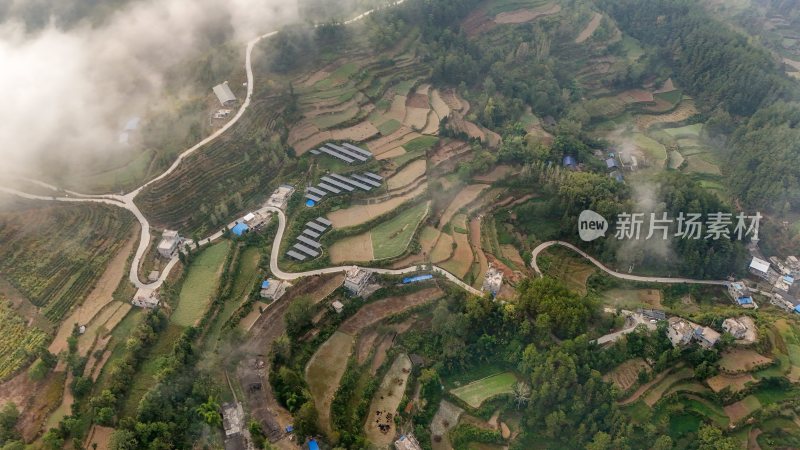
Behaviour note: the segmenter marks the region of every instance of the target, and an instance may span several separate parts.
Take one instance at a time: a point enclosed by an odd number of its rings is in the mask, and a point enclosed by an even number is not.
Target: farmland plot
[[[173,323],[182,326],[193,326],[203,315],[216,291],[218,282],[230,245],[229,241],[222,241],[207,248],[200,253],[188,268],[188,272],[180,292],[178,305],[170,318]]]
[[[330,416],[330,409],[333,397],[339,385],[340,380],[346,369],[348,359],[352,351],[354,343],[353,336],[337,331],[326,341],[319,348],[309,361],[305,369],[305,377],[319,413],[319,422],[323,430],[330,436],[331,431]]]
[[[512,393],[514,384],[518,381],[516,377],[512,372],[503,372],[475,381],[463,386],[451,390],[451,393],[465,402],[474,408],[478,408],[486,400],[501,394]]]

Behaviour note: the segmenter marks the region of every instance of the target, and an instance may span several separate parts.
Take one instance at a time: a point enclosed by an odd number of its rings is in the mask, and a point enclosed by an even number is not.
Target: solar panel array
[[[360,190],[369,192],[373,189],[381,186],[383,177],[370,172],[364,172],[359,174],[355,173],[345,175],[331,174],[321,177],[317,186],[308,187],[306,190],[305,198],[317,203],[323,200],[326,196],[338,194],[344,192],[353,192]]]
[[[297,237],[294,245],[287,251],[286,255],[298,261],[304,261],[309,258],[315,258],[321,254],[322,246],[318,241],[320,236],[331,227],[332,223],[328,220],[322,217],[319,217],[306,223],[303,232]]]
[[[362,163],[366,162],[373,157],[372,153],[360,147],[347,143],[340,145],[329,143],[317,149],[311,149],[310,154],[317,156],[323,154],[325,154],[345,162],[346,164]]]

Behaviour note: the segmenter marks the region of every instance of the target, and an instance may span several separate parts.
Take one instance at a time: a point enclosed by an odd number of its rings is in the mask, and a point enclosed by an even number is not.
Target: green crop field
[[[390,134],[398,130],[402,125],[400,122],[395,119],[391,119],[384,122],[377,127],[380,133],[385,136]]]
[[[656,165],[663,164],[667,159],[667,153],[665,148],[662,144],[642,133],[636,133],[633,137],[636,145],[645,153],[646,157],[652,161]]]
[[[434,146],[438,142],[439,138],[434,136],[421,136],[414,139],[402,146],[408,152],[423,151],[428,149]]]
[[[219,336],[223,327],[237,308],[241,305],[257,282],[258,266],[261,257],[261,253],[257,247],[248,247],[239,255],[238,270],[234,278],[230,296],[225,303],[223,307],[209,331],[207,341],[213,345]]]
[[[667,128],[662,130],[671,136],[675,138],[698,138],[702,130],[703,124],[701,123],[694,124],[676,128]]]
[[[183,326],[192,326],[201,318],[216,290],[221,267],[226,257],[230,247],[230,241],[222,241],[203,250],[190,265],[179,295],[178,305],[171,317],[173,323]]]
[[[486,400],[498,395],[512,392],[514,384],[517,382],[516,376],[510,372],[504,372],[481,379],[460,387],[451,390],[452,394],[464,401],[472,407],[477,408]]]
[[[326,78],[316,83],[314,87],[321,90],[330,88],[344,82],[356,72],[360,67],[355,63],[351,62],[343,65],[338,68]]]
[[[102,275],[108,262],[124,244],[132,229],[133,217],[123,209],[104,205],[49,205],[40,203],[28,209],[0,214],[0,241],[10,245],[0,245],[0,273],[53,323],[58,323],[72,308],[86,297],[95,283]]]
[[[26,321],[20,316],[6,303],[6,299],[0,297],[0,363],[0,379],[5,379],[28,362],[39,348],[44,345],[48,337],[45,333],[37,328],[27,326]]]
[[[407,247],[415,231],[427,212],[428,206],[428,202],[422,202],[415,206],[404,211],[395,217],[386,222],[380,224],[371,231],[374,258],[381,259],[397,256],[403,253]]]

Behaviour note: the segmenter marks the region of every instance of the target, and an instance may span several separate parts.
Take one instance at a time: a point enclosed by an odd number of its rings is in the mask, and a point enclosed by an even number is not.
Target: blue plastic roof
[[[270,283],[268,280],[266,280],[262,282],[261,287],[263,289],[265,289],[269,287]]]
[[[794,310],[795,312],[800,313],[800,305],[799,305],[795,307]]]
[[[311,199],[307,200],[306,203],[305,203],[307,207],[311,207],[315,206],[316,203],[312,200]]]
[[[308,446],[309,450],[319,450],[319,447],[316,441],[314,440],[310,440],[308,444]]]
[[[244,233],[249,230],[249,226],[243,223],[238,223],[231,229],[232,233],[236,235],[236,236],[240,236]]]
[[[737,299],[737,302],[741,305],[747,304],[751,304],[754,302],[753,301],[752,297],[741,297]]]
[[[784,275],[783,280],[790,285],[794,283],[794,277],[793,277],[789,275]]]
[[[572,166],[576,165],[576,161],[574,157],[570,156],[564,156],[563,161],[563,165],[566,166]]]
[[[415,282],[426,280],[433,278],[434,277],[430,274],[423,274],[425,275],[420,275],[412,277],[408,277],[404,278],[402,282],[405,284]]]
[[[293,427],[292,425],[288,425],[287,427],[286,425],[285,431],[289,433],[293,432]]]

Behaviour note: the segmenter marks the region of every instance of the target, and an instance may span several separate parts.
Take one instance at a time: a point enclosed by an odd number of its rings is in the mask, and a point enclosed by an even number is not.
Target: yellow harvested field
[[[457,194],[443,214],[439,223],[439,228],[440,228],[449,222],[455,213],[460,209],[473,201],[479,196],[482,191],[488,188],[488,185],[482,184],[473,184],[465,187]]]
[[[403,169],[394,175],[387,179],[387,185],[389,190],[392,190],[404,187],[410,184],[426,173],[426,166],[427,164],[425,159],[418,159],[405,166]]]
[[[468,110],[468,103],[460,98],[453,89],[449,89],[441,92],[441,98],[447,106],[451,111],[457,111],[464,112],[465,106]]]
[[[489,172],[483,175],[473,177],[474,180],[479,182],[490,183],[503,179],[509,175],[512,171],[512,167],[507,165],[498,165]]]
[[[548,4],[541,7],[530,9],[522,9],[514,11],[500,13],[495,16],[494,21],[497,24],[518,24],[532,21],[540,17],[555,14],[561,11],[561,6],[557,4]]]
[[[698,113],[692,100],[688,100],[684,99],[677,108],[670,113],[666,114],[650,115],[639,115],[635,117],[635,123],[640,129],[645,130],[651,126],[658,123],[670,123],[681,122]]]
[[[442,98],[438,90],[434,89],[431,94],[431,105],[434,111],[440,120],[446,117],[450,114],[450,109],[449,107]]]
[[[741,348],[734,348],[723,353],[719,363],[720,370],[730,373],[738,373],[751,371],[763,365],[770,363],[772,359],[762,355],[753,350]]]
[[[386,157],[384,153],[400,148],[407,143],[417,138],[422,136],[420,133],[412,131],[407,127],[401,127],[399,131],[405,131],[404,133],[392,139],[386,141],[378,145],[369,145],[369,149],[376,155],[376,159],[385,159]],[[386,138],[395,136],[397,132],[390,135]],[[375,141],[376,143],[385,138],[382,138]]]
[[[519,253],[518,249],[514,245],[508,244],[504,244],[500,246],[503,257],[515,264],[519,268],[524,268],[525,264]]]
[[[638,374],[643,370],[648,372],[652,371],[650,367],[642,358],[635,358],[623,362],[608,373],[603,376],[604,381],[610,381],[622,392],[624,392],[631,388],[638,380]]]
[[[97,283],[81,305],[76,307],[70,315],[61,324],[54,339],[48,348],[49,352],[55,354],[67,350],[67,338],[71,335],[74,324],[88,325],[106,305],[113,301],[113,294],[125,273],[126,265],[128,257],[138,236],[138,230],[134,230],[135,234],[129,239],[111,260]]]
[[[488,261],[481,247],[481,224],[482,218],[479,216],[470,220],[469,225],[469,236],[473,252],[477,257],[479,264],[479,272],[476,277],[473,287],[481,287],[483,279],[488,268]]]
[[[305,369],[305,376],[319,415],[319,423],[326,434],[331,435],[330,416],[330,409],[333,397],[339,385],[340,380],[346,369],[348,359],[353,349],[354,339],[350,335],[337,331],[328,340],[323,343],[309,361]]]
[[[756,382],[755,378],[750,374],[732,375],[728,375],[723,373],[707,379],[706,382],[711,389],[715,392],[719,392],[727,387],[730,388],[731,392],[737,392],[745,388],[747,384]]]
[[[393,210],[407,201],[413,199],[422,194],[427,190],[427,183],[422,183],[415,189],[404,195],[395,197],[380,203],[363,205],[358,205],[332,212],[328,215],[328,219],[332,222],[334,227],[339,228],[343,228],[362,224]]]
[[[403,120],[404,124],[416,130],[423,130],[426,126],[428,114],[431,109],[425,108],[407,107],[405,116]]]
[[[602,15],[599,13],[594,13],[586,28],[576,37],[575,42],[577,44],[583,43],[585,41],[594,33],[600,24],[602,20]]]
[[[394,419],[406,388],[406,384],[411,373],[412,365],[411,361],[406,354],[402,354],[397,357],[384,377],[378,390],[374,396],[367,414],[365,426],[365,434],[371,444],[379,448],[388,448],[393,441],[396,433]],[[388,426],[389,432],[384,433],[378,426]]]
[[[399,157],[407,153],[403,147],[399,146],[391,150],[385,152],[379,155],[375,156],[375,160],[382,160],[394,158]]]
[[[441,233],[437,242],[431,253],[431,258],[430,258],[433,263],[440,263],[444,261],[449,259],[454,249],[452,248],[454,241],[453,237],[449,234]]]
[[[104,336],[111,331],[131,308],[131,304],[117,301],[112,301],[99,313],[93,319],[87,326],[85,333],[78,337],[78,350],[81,355],[85,355],[90,351],[96,337]]]
[[[425,135],[438,135],[440,124],[440,120],[438,116],[434,110],[428,110],[427,118],[427,122],[421,133]]]
[[[315,134],[320,132],[319,128],[315,125],[309,121],[303,120],[295,126],[291,130],[288,137],[288,141],[290,145],[294,145],[298,142],[309,138]]]
[[[371,233],[367,232],[354,236],[347,237],[336,242],[329,247],[330,258],[332,263],[337,264],[348,261],[356,262],[371,261],[374,259]]]
[[[441,233],[439,230],[426,224],[421,232],[419,240],[421,248],[423,255],[427,255],[431,252],[439,237]]]
[[[316,147],[328,141],[335,140],[348,140],[358,142],[364,141],[371,138],[379,133],[378,129],[369,121],[365,121],[358,124],[346,128],[321,131],[310,136],[302,139],[293,144],[296,154],[299,156]]]
[[[403,122],[406,114],[406,103],[407,99],[406,96],[395,95],[393,99],[392,103],[388,111],[384,115],[384,119],[394,119]]]
[[[442,264],[442,267],[456,276],[463,279],[469,271],[473,262],[474,258],[468,238],[467,234],[456,232],[454,232],[453,237],[456,247],[451,258]]]

